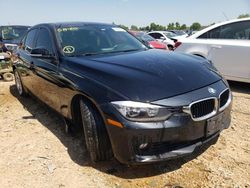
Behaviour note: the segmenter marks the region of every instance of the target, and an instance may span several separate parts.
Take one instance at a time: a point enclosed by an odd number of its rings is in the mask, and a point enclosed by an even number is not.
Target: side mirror
[[[162,36],[161,35],[160,40],[164,41],[165,39],[166,38]]]
[[[43,58],[50,59],[54,59],[54,56],[50,54],[50,53],[47,49],[43,48],[34,48],[36,49],[32,49],[30,53],[32,57]]]

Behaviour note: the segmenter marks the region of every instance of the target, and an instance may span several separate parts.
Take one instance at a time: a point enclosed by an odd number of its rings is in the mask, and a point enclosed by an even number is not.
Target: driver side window
[[[30,53],[30,52],[34,47],[34,41],[37,31],[37,29],[32,29],[34,30],[29,31],[26,36],[25,39],[25,41],[22,47],[25,51]]]
[[[48,50],[49,54],[53,54],[53,49],[52,40],[50,36],[50,34],[48,30],[44,28],[41,28],[38,33],[37,39],[36,43],[35,48],[42,48]]]

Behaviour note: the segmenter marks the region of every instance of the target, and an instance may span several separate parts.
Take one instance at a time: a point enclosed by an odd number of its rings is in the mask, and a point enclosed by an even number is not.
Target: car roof
[[[102,25],[111,26],[117,26],[114,24],[103,23],[95,22],[58,22],[54,23],[43,23],[35,25],[34,27],[44,26],[51,27],[69,27],[89,25],[95,25],[104,26]]]
[[[142,31],[138,31],[128,30],[128,32],[134,35],[141,34],[148,34],[146,32]]]
[[[164,31],[166,30],[162,31],[151,31],[147,33],[173,33],[169,31]]]
[[[250,18],[244,18],[240,19],[235,19],[231,20],[218,23],[208,27],[202,30],[198,31],[194,34],[189,37],[190,38],[196,38],[208,31],[220,26],[232,23],[240,22],[245,21],[250,21]]]
[[[22,25],[1,25],[0,27],[24,27],[27,28],[32,26]]]

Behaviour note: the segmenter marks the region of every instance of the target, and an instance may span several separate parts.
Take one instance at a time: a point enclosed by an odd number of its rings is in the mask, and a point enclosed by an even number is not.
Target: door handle
[[[211,48],[221,49],[222,47],[223,46],[217,45],[211,45]]]

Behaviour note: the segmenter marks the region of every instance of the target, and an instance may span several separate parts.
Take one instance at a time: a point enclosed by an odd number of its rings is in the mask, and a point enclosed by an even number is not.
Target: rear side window
[[[234,23],[221,26],[214,29],[205,33],[198,37],[200,39],[225,39],[244,40],[250,40],[250,21],[242,21],[240,22]]]
[[[53,49],[52,40],[50,34],[48,30],[44,28],[41,28],[39,31],[37,38],[37,39],[36,43],[35,48],[42,48],[46,49],[51,53],[49,54],[53,54]]]
[[[220,37],[220,27],[218,27],[205,33],[198,37],[200,39],[219,39]]]
[[[30,30],[27,34],[25,38],[25,43],[24,41],[23,47],[25,51],[30,52],[34,47],[34,41],[37,31],[37,29],[32,29],[34,30]]]

